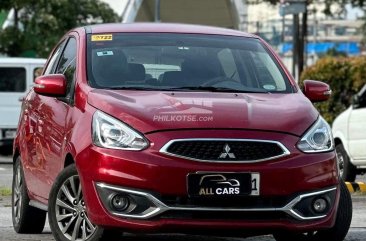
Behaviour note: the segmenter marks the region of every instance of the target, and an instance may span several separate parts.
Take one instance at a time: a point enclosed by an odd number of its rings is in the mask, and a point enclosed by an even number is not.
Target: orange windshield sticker
[[[92,35],[91,37],[91,41],[109,41],[113,40],[113,38],[112,34],[103,34],[99,35]]]

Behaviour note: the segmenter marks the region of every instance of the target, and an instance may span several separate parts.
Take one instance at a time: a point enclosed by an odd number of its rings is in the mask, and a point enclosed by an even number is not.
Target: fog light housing
[[[320,213],[324,212],[327,209],[328,205],[328,201],[323,198],[318,198],[314,200],[313,204],[313,208],[315,212]]]
[[[130,200],[128,196],[120,194],[116,194],[112,196],[110,203],[112,208],[117,211],[120,212],[126,211],[130,205]]]
[[[103,183],[96,183],[96,188],[97,188],[99,197],[105,208],[107,209],[109,213],[119,217],[141,219],[147,219],[151,217],[156,216],[164,211],[166,206],[157,198],[148,192],[140,190],[128,189],[123,187],[110,185]]]

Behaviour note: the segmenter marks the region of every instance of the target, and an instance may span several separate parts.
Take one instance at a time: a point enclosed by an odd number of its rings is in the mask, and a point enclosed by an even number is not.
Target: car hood
[[[108,90],[94,89],[88,95],[88,103],[96,108],[121,120],[141,132],[145,133],[156,131],[173,129],[220,128],[227,129],[231,128],[238,129],[248,129],[270,131],[285,132],[300,136],[306,131],[313,122],[317,119],[318,113],[307,98],[302,93],[284,94],[263,94],[196,92],[172,92],[150,91],[115,90]]]

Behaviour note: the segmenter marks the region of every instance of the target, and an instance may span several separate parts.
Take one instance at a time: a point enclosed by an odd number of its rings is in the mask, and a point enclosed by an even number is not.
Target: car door
[[[363,90],[365,90],[360,92],[357,105],[354,105],[349,118],[348,133],[349,131],[349,148],[350,154],[355,162],[358,164],[366,165],[366,84]]]
[[[43,126],[39,111],[47,100],[33,91],[32,89],[24,101],[24,120],[27,121],[24,135],[26,136],[26,140],[25,145],[21,147],[21,151],[23,162],[24,172],[26,177],[28,190],[34,195],[38,197],[43,197],[42,192],[49,184],[45,181],[46,169],[44,159],[40,158],[42,150],[42,131]],[[50,74],[55,69],[63,49],[65,41],[61,41],[59,45],[55,49],[51,55],[45,69],[44,74]]]
[[[61,74],[65,75],[67,83],[67,93],[66,97],[56,98],[53,97],[41,96],[42,104],[38,106],[39,120],[38,122],[40,127],[38,128],[40,140],[40,151],[37,152],[38,158],[44,165],[44,174],[42,182],[47,183],[47,184],[43,189],[41,195],[46,198],[48,197],[51,185],[59,172],[62,168],[63,162],[63,148],[65,136],[66,117],[73,102],[73,95],[74,79],[76,67],[77,40],[74,36],[67,38],[65,46],[61,54],[55,69],[50,73],[55,74]]]

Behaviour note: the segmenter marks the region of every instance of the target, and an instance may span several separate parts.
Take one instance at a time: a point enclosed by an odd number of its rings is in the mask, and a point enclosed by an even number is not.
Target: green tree
[[[4,53],[10,56],[20,56],[31,51],[35,52],[37,57],[47,57],[52,48],[63,35],[70,29],[80,26],[92,24],[110,22],[118,22],[119,18],[107,4],[97,0],[1,0],[0,5],[0,9],[7,10],[14,9],[14,26],[12,26],[0,31],[0,52]]]

